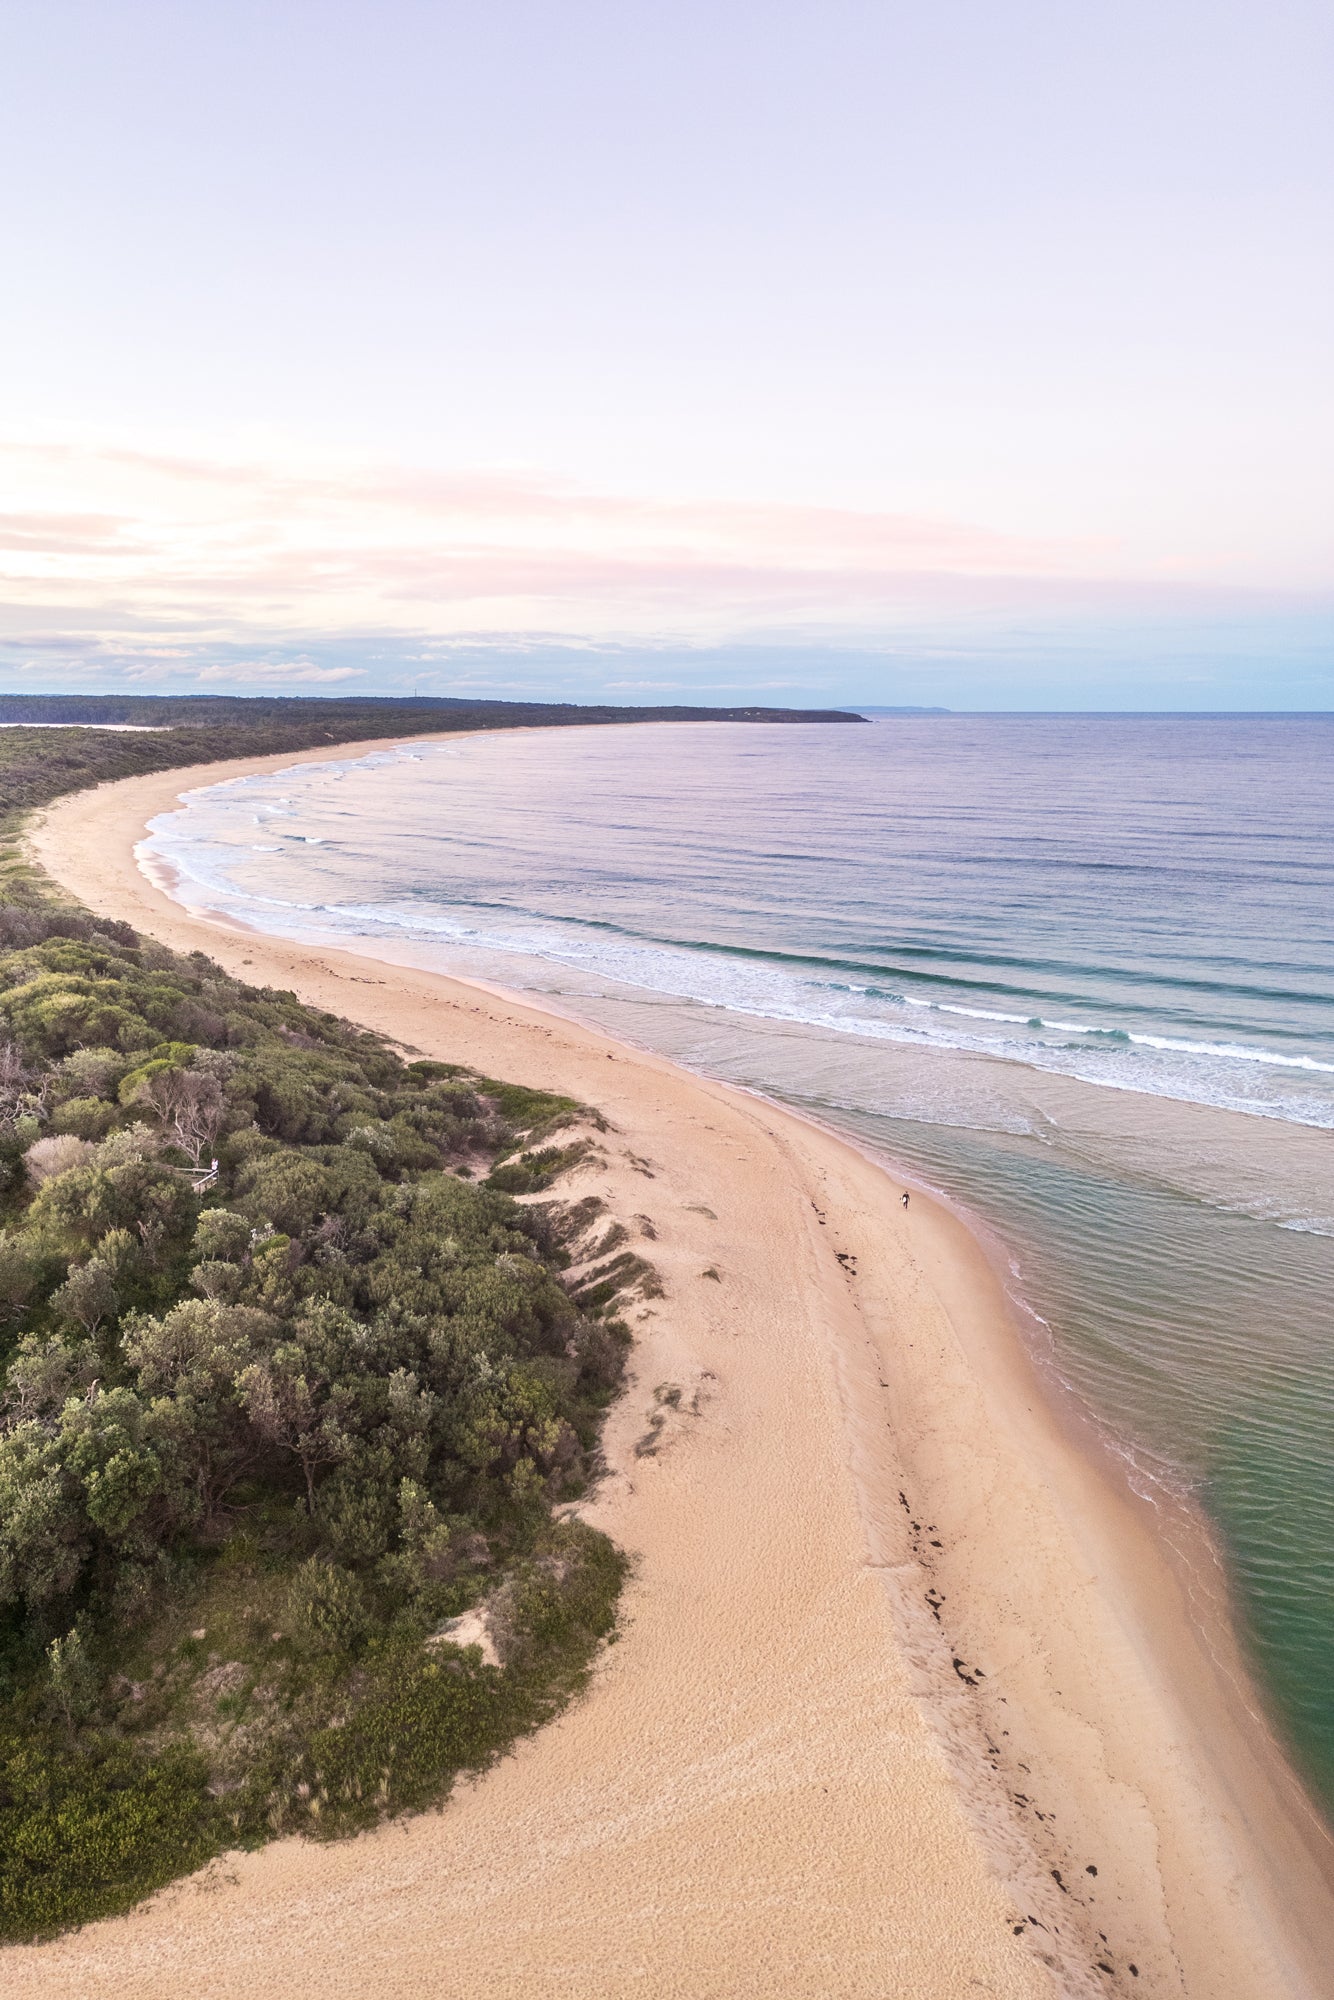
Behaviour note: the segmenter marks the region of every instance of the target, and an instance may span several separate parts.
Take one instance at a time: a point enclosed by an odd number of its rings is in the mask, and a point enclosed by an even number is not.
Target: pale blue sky
[[[1331,706],[1331,419],[1334,18],[1325,4],[879,4],[317,4],[1,4],[0,140],[5,571],[0,646],[6,685],[399,687],[668,697],[668,689],[970,705],[1289,706]]]

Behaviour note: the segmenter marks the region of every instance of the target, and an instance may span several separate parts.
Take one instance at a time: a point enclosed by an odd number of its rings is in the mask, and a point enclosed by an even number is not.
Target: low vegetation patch
[[[568,1700],[612,1626],[624,1562],[606,1538],[554,1511],[586,1490],[629,1340],[616,1301],[649,1275],[637,1257],[611,1258],[572,1296],[568,1245],[598,1204],[520,1203],[583,1158],[579,1106],[435,1062],[404,1062],[374,1038],[281,992],[244,987],[198,954],[185,958],[48,897],[15,868],[0,923],[0,1937],[29,1940],[119,1909],[224,1849],[295,1831],[327,1838],[442,1799],[455,1772],[478,1768]]]
[[[561,1175],[568,1172],[586,1158],[590,1150],[590,1141],[581,1140],[565,1146],[549,1146],[526,1150],[494,1167],[485,1182],[488,1187],[508,1194],[523,1195],[546,1190]]]

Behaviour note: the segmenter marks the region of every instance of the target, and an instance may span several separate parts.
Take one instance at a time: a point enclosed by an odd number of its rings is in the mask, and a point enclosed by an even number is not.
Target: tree
[[[39,1187],[74,1167],[80,1166],[93,1157],[94,1148],[89,1142],[73,1134],[59,1134],[38,1139],[27,1150],[24,1157],[29,1178]]]
[[[89,1363],[91,1349],[71,1347],[65,1339],[28,1333],[22,1337],[6,1371],[3,1402],[9,1424],[14,1427],[36,1417],[52,1424],[66,1400],[79,1389],[87,1387],[91,1378]]]
[[[18,1317],[24,1310],[36,1286],[38,1275],[36,1261],[28,1244],[20,1238],[0,1233],[0,1323]]]
[[[52,1308],[60,1318],[78,1324],[90,1338],[102,1323],[116,1314],[118,1305],[111,1269],[100,1257],[93,1257],[83,1265],[72,1268],[68,1278],[51,1297]]]
[[[214,1520],[228,1491],[261,1455],[261,1445],[242,1405],[237,1382],[256,1357],[273,1344],[279,1323],[252,1309],[226,1306],[210,1300],[185,1300],[161,1318],[137,1316],[129,1321],[122,1335],[122,1353],[149,1405],[151,1433],[173,1481],[194,1493],[187,1510],[206,1530]]]
[[[198,1068],[166,1068],[149,1079],[145,1094],[167,1127],[173,1140],[188,1157],[196,1171],[202,1171],[220,1132],[225,1114],[226,1104],[222,1086],[216,1076]]]
[[[67,1594],[78,1579],[87,1550],[86,1526],[77,1491],[64,1474],[60,1446],[43,1423],[27,1419],[0,1436],[0,1605],[16,1602],[38,1607]]]
[[[325,1383],[307,1377],[307,1358],[299,1344],[288,1342],[276,1348],[271,1356],[246,1368],[237,1380],[237,1389],[249,1419],[260,1436],[297,1457],[305,1480],[308,1514],[315,1515],[315,1474],[319,1468],[335,1463],[344,1455],[347,1443]]]
[[[110,1543],[122,1540],[147,1509],[164,1484],[162,1463],[146,1430],[143,1401],[129,1387],[97,1388],[83,1402],[68,1401],[62,1410],[59,1442],[65,1467],[82,1488],[82,1504],[88,1520]]]
[[[16,1043],[7,1041],[0,1043],[0,1136],[7,1136],[15,1131],[22,1117],[43,1117],[51,1082],[50,1075],[31,1066]]]
[[[47,1682],[49,1699],[71,1730],[95,1708],[100,1678],[86,1648],[81,1621],[64,1638],[56,1637],[47,1649]]]

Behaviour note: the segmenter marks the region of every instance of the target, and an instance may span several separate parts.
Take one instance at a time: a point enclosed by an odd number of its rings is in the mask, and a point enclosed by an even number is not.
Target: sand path
[[[62,2000],[445,1999],[565,2000],[1015,1996],[1120,1992],[1207,1999],[1328,1993],[1333,1934],[1320,1835],[1260,1731],[1247,1726],[1226,1640],[1202,1636],[1145,1513],[1066,1436],[1029,1370],[995,1272],[962,1222],[920,1193],[905,1214],[893,1176],[842,1142],[767,1104],[510,999],[426,973],[203,925],[144,881],[130,853],[147,817],[228,767],[121,783],[59,803],[34,835],[43,862],[90,906],[434,1053],[595,1103],[613,1126],[570,1192],[599,1192],[624,1219],[648,1218],[667,1297],[643,1310],[630,1388],[608,1423],[610,1474],[589,1513],[636,1556],[621,1640],[607,1649],[587,1698],[439,1812],[331,1847],[288,1840],[222,1862],[128,1916],[42,1947],[0,1954],[0,1995]],[[653,1456],[634,1449],[668,1408]]]

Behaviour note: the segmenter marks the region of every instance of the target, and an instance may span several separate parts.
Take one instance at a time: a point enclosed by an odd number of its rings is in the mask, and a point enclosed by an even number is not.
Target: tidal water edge
[[[328,940],[542,996],[679,1061],[780,1097],[908,1165],[984,1220],[1005,1244],[1045,1362],[1083,1403],[1141,1490],[1189,1490],[1216,1524],[1244,1642],[1311,1786],[1334,1812],[1334,837],[1328,813],[1334,718],[938,717],[843,728],[670,725],[471,737],[267,773],[200,792],[151,828],[144,859],[168,863],[180,898],[275,934]]]

